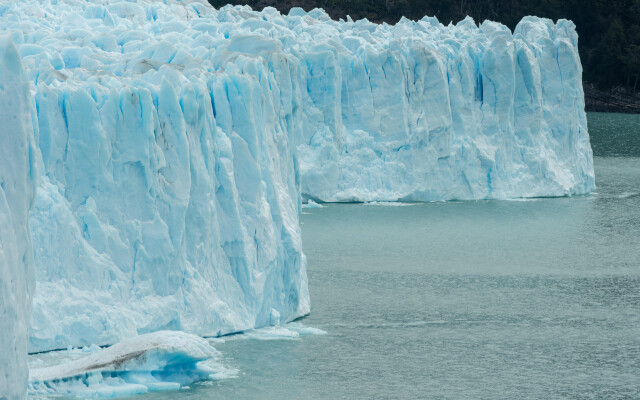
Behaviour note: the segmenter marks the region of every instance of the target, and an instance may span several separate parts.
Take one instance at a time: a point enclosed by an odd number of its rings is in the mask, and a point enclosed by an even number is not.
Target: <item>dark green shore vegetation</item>
[[[308,11],[317,7],[325,9],[333,19],[345,18],[349,14],[354,20],[366,18],[374,22],[395,23],[403,16],[416,21],[426,15],[435,16],[444,24],[456,23],[469,15],[478,23],[488,19],[500,22],[513,29],[523,16],[534,15],[555,20],[563,18],[572,20],[576,25],[580,40],[580,54],[584,69],[584,80],[589,83],[589,91],[597,91],[599,95],[635,98],[640,94],[640,0],[454,0],[230,0],[234,4],[247,4],[257,11],[271,5],[286,14],[291,7],[301,7]],[[226,4],[229,0],[208,0],[216,9]]]

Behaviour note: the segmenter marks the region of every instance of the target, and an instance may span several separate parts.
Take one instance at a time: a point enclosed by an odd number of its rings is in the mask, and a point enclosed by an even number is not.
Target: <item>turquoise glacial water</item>
[[[325,331],[329,334],[293,340],[230,340],[217,344],[227,366],[238,370],[237,377],[195,385],[191,389],[143,396],[137,399],[401,399],[429,398],[468,399],[640,398],[640,116],[589,114],[598,189],[591,195],[570,198],[413,204],[404,206],[345,204],[305,210],[302,216],[303,243],[308,260],[312,313],[300,322]]]
[[[307,337],[297,341],[232,341],[216,346],[240,372],[238,377],[192,390],[185,398],[299,399],[530,398],[640,398],[640,116],[589,114],[598,189],[593,195],[568,198],[416,204],[408,206],[331,205],[318,209],[306,209],[302,217],[303,241],[308,263],[312,312],[302,323],[328,331],[328,335]]]

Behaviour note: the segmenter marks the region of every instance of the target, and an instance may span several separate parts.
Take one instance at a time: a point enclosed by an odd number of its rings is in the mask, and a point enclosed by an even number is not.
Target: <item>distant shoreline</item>
[[[618,88],[615,88],[611,90],[603,91],[596,89],[594,85],[587,82],[583,83],[585,98],[585,110],[588,112],[606,112],[617,113],[640,114],[640,94],[630,94]]]

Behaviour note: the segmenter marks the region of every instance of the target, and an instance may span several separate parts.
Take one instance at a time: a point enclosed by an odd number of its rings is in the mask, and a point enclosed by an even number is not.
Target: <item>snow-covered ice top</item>
[[[29,84],[17,50],[10,38],[5,35],[0,35],[0,398],[10,400],[23,399],[26,392],[27,374],[27,337],[31,301],[35,281],[31,240],[29,232],[28,214],[34,198],[36,181],[35,155]]]
[[[316,201],[379,201],[468,199],[566,195],[589,192],[594,186],[592,157],[587,130],[576,34],[572,22],[525,18],[513,32],[494,22],[475,23],[469,19],[445,27],[433,18],[380,25],[365,21],[332,21],[322,9],[307,13],[295,8],[286,16],[269,7],[258,13],[247,7],[225,7],[219,11],[200,1],[28,0],[0,5],[0,26],[12,34],[31,78],[42,180],[31,219],[38,284],[34,301],[30,346],[32,351],[116,342],[131,335],[163,329],[183,330],[203,335],[214,335],[291,320],[310,311],[299,225],[300,195]]]

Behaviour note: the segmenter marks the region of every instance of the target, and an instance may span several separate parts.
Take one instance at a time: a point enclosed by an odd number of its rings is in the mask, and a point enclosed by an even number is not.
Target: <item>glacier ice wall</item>
[[[34,198],[36,181],[34,134],[31,113],[32,106],[27,77],[22,65],[19,54],[11,39],[5,35],[0,35],[0,398],[10,400],[25,398],[28,372],[27,365],[27,350],[29,315],[30,307],[35,281],[31,240],[29,232],[28,214]]]
[[[1,24],[12,32],[33,83],[38,129],[38,144],[42,174],[31,219],[37,284],[32,313],[30,351],[37,351],[93,344],[112,344],[130,336],[163,329],[182,330],[204,336],[212,336],[296,318],[309,312],[306,270],[299,230],[299,182],[294,163],[291,121],[296,119],[291,92],[278,91],[292,75],[292,64],[282,53],[271,53],[268,40],[262,50],[255,42],[254,54],[233,52],[230,41],[207,34],[213,22],[203,16],[215,11],[201,3],[127,2],[13,2],[2,10]]]
[[[478,26],[469,17],[455,25],[444,26],[431,17],[415,22],[404,19],[394,26],[373,24],[364,20],[341,23],[328,20],[325,14],[317,10],[308,14],[296,12],[286,20],[289,31],[282,35],[295,44],[291,51],[299,54],[304,83],[308,90],[303,93],[304,127],[297,143],[303,195],[311,199],[326,201],[426,201],[571,195],[589,192],[594,188],[593,162],[587,127],[581,78],[582,70],[577,49],[578,40],[573,23],[528,17],[520,22],[513,33],[503,25],[487,21]]]
[[[37,278],[29,345],[32,351],[80,345],[115,343],[128,336],[164,329],[183,330],[201,335],[215,335],[290,320],[309,311],[306,270],[299,229],[300,196],[319,201],[445,200],[568,195],[589,192],[594,186],[592,158],[587,131],[576,35],[572,22],[525,17],[513,33],[498,23],[475,24],[470,18],[446,27],[433,18],[380,25],[365,21],[333,21],[320,9],[308,13],[295,8],[286,16],[269,7],[258,13],[247,7],[225,7],[217,11],[201,0],[12,1],[0,5],[0,26],[11,33],[32,81],[38,162],[43,172],[31,220]]]

